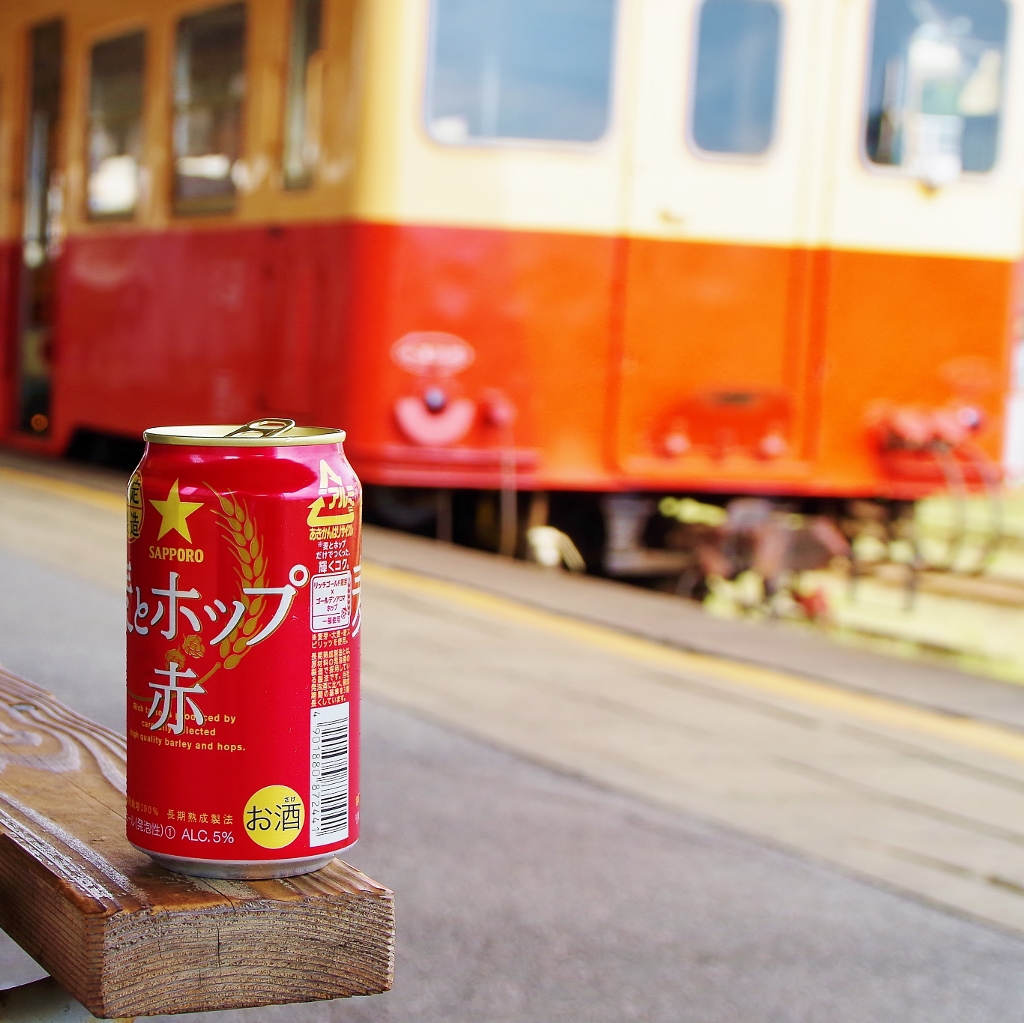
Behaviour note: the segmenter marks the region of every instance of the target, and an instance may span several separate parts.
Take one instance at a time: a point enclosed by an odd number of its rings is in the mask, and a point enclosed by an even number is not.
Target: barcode
[[[347,839],[349,827],[349,705],[345,703],[337,706],[312,709],[311,714],[310,812],[310,844],[314,846]]]

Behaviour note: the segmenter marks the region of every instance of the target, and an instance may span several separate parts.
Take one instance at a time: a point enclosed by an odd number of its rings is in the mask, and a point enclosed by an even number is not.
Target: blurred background
[[[365,485],[368,691],[380,814],[354,861],[397,889],[408,924],[395,993],[362,1004],[303,1009],[309,1019],[978,1020],[1017,1018],[1024,1007],[1024,827],[1024,203],[1024,35],[1017,0],[8,0],[0,0],[0,652],[0,662],[121,729],[123,536],[114,505],[150,426],[282,418],[348,430],[347,453]],[[63,608],[59,640],[44,608]]]

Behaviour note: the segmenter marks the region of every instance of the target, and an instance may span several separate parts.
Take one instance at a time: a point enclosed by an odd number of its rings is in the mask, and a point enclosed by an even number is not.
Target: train
[[[1024,464],[1022,257],[1024,253],[1024,35],[1017,0],[205,0],[0,0],[0,443],[49,456],[166,424],[282,418],[346,427],[350,455],[383,518],[514,550],[527,527],[559,525],[591,562],[616,575],[671,573],[691,555],[663,545],[657,510],[709,508],[758,495],[769,507],[842,519],[849,508],[893,510],[944,488],[996,487],[1005,459]]]

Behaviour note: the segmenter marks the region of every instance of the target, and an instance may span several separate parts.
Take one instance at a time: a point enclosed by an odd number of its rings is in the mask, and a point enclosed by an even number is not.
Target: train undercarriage
[[[706,494],[538,492],[510,494],[498,491],[424,490],[369,485],[366,489],[367,521],[450,542],[534,561],[548,568],[600,575],[700,600],[719,582],[744,581],[746,610],[816,619],[828,618],[828,603],[819,589],[805,585],[806,574],[827,569],[846,573],[851,582],[880,573],[898,577],[910,604],[924,574],[946,573],[960,577],[981,575],[997,552],[1004,534],[1000,491],[988,492],[984,522],[969,521],[967,490],[949,497],[949,516],[939,529],[922,536],[913,501],[870,498],[799,498]]]
[[[836,497],[759,496],[729,493],[532,491],[405,487],[365,484],[364,516],[368,523],[538,563],[542,567],[611,578],[701,601],[720,583],[737,583],[741,610],[827,621],[829,604],[820,590],[805,583],[809,573],[828,569],[845,573],[853,586],[860,579],[881,574],[898,580],[911,604],[923,575],[940,573],[961,578],[982,575],[1000,548],[1005,533],[1000,481],[983,473],[973,482],[963,473],[951,472],[947,480],[948,513],[940,527],[923,537],[915,512],[917,502],[868,496]],[[134,439],[91,431],[77,431],[67,452],[71,459],[130,471],[141,457],[143,445]],[[967,512],[973,492],[985,494],[985,511],[980,520]]]

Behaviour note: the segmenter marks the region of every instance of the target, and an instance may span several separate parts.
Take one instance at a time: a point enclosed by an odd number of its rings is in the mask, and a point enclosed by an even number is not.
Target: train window
[[[1008,15],[1006,0],[876,0],[867,103],[866,154],[876,164],[901,167],[937,185],[956,179],[962,171],[988,172],[996,161],[1001,116]]]
[[[427,128],[437,141],[452,144],[504,139],[522,139],[594,142],[603,135],[608,125],[616,6],[616,0],[434,0],[427,105]]]
[[[183,18],[178,25],[174,77],[174,209],[180,213],[222,212],[234,208],[235,184],[242,147],[242,106],[245,88],[244,61],[245,5],[235,3]]]
[[[134,216],[139,194],[139,170],[142,152],[143,79],[145,36],[139,32],[98,43],[92,47],[90,67],[88,146],[87,210],[91,218],[126,217]]]
[[[781,8],[774,0],[704,0],[699,15],[690,125],[690,135],[695,146],[708,153],[755,155],[764,153],[771,143],[775,126],[782,22]]]
[[[320,107],[322,95],[321,0],[293,0],[292,19],[284,118],[282,170],[285,188],[301,188],[310,186],[319,152]]]

